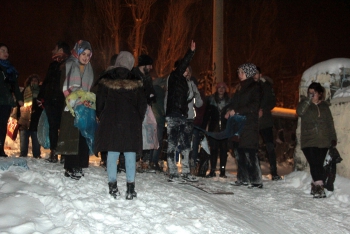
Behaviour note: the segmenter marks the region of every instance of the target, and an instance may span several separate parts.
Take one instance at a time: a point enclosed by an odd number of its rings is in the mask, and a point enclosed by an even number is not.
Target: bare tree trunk
[[[157,75],[160,77],[164,77],[165,75],[170,73],[173,68],[175,61],[181,58],[185,53],[187,48],[189,48],[190,41],[193,37],[195,31],[194,29],[198,24],[199,17],[193,11],[189,12],[190,8],[194,3],[198,2],[198,0],[190,0],[184,1],[170,0],[168,7],[168,13],[166,17],[162,31],[162,35],[160,40],[158,52],[158,56],[155,67]]]
[[[133,54],[136,62],[138,62],[138,56],[142,53],[148,50],[143,46],[143,40],[146,27],[149,22],[150,16],[151,6],[157,1],[155,0],[125,0],[127,4],[127,6],[131,9],[133,21],[134,21],[134,26],[132,32],[129,36],[128,42],[130,47],[133,48]]]
[[[111,56],[115,53],[119,53],[119,46],[120,12],[120,0],[106,0],[102,1],[96,0],[84,0],[82,2],[84,7],[83,16],[83,24],[85,36],[90,42],[93,48],[94,58],[99,58],[95,60],[100,64],[98,65],[105,69],[109,64]]]
[[[223,32],[224,28],[223,21],[224,17],[223,16],[223,12],[224,4],[223,0],[214,0],[213,3],[213,57],[213,68],[215,63],[214,77],[215,76],[217,82],[223,82],[224,78],[223,71],[224,71],[223,66],[224,68],[223,57],[223,40],[224,40],[223,36]]]

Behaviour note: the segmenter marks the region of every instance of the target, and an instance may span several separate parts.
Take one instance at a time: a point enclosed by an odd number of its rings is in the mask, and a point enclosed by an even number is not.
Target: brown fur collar
[[[143,86],[143,84],[141,80],[137,80],[121,79],[117,79],[113,80],[109,79],[101,79],[100,84],[104,85],[109,88],[112,89],[118,90],[119,89],[133,90]]]

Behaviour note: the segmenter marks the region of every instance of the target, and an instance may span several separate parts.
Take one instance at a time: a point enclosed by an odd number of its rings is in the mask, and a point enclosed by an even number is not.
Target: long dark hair
[[[33,74],[31,75],[26,79],[24,83],[24,87],[30,86],[31,83],[33,79],[37,79],[39,84],[40,82],[40,76],[37,74]]]
[[[3,43],[0,43],[0,47],[6,47],[9,52],[9,49],[7,45]]]
[[[315,90],[320,96],[319,100],[325,99],[324,98],[324,88],[320,83],[316,82],[313,82],[309,85],[308,90],[309,91],[311,89]]]

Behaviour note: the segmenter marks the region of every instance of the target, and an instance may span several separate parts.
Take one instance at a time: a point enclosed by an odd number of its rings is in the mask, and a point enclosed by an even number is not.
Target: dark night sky
[[[57,40],[66,40],[72,47],[75,41],[82,38],[72,38],[71,33],[68,33],[73,13],[79,16],[80,9],[76,9],[73,4],[75,0],[62,0],[58,1],[50,0],[1,0],[1,6],[0,10],[1,20],[1,26],[0,41],[8,45],[10,54],[10,60],[20,73],[20,81],[23,82],[26,77],[34,72],[44,77],[49,64],[51,61],[51,52]],[[285,40],[290,46],[290,50],[294,49],[293,44],[303,33],[306,27],[314,27],[318,40],[318,47],[315,60],[315,63],[328,59],[338,57],[350,57],[350,1],[342,0],[278,0],[280,28],[277,30],[282,34],[289,35]],[[289,31],[297,24],[297,30]]]

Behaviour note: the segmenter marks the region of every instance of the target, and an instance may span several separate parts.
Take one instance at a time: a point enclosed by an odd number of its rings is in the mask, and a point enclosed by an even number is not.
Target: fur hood
[[[143,86],[143,84],[142,80],[137,79],[128,69],[120,67],[116,68],[108,71],[102,75],[101,76],[98,82],[99,84],[104,85],[108,88],[118,90],[118,89],[122,89],[131,90],[139,88]]]
[[[143,85],[142,81],[138,80],[120,79],[110,80],[112,79],[101,79],[99,83],[100,84],[104,85],[109,88],[112,89],[118,90],[120,89],[133,90],[142,87]]]

